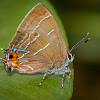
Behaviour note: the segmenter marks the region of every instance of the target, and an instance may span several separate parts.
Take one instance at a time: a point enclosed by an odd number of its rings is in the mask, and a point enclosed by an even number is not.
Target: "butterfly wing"
[[[39,4],[33,8],[27,15],[24,19],[19,26],[15,35],[10,44],[8,48],[10,49],[15,48],[26,50],[27,52],[20,51],[20,50],[16,52],[18,56],[18,69],[16,69],[20,72],[31,73],[38,72],[47,71],[54,62],[62,62],[66,59],[66,55],[67,51],[66,45],[61,33],[56,22],[54,18],[51,14],[47,9],[47,8],[42,5],[43,4]]]

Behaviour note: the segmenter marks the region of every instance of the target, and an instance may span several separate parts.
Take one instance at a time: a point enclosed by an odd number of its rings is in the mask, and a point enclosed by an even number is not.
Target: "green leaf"
[[[73,90],[73,68],[71,65],[71,73],[72,71],[71,77],[69,83],[68,80],[68,75],[67,73],[64,82],[64,88],[61,88],[62,82],[61,77],[62,79],[62,76],[58,76],[54,74],[49,76],[46,78],[41,86],[38,86],[39,82],[40,83],[43,76],[43,74],[35,74],[31,75],[15,73],[8,73],[6,72],[3,64],[0,64],[0,100],[68,100],[71,98]],[[59,27],[63,35],[66,42],[68,48],[68,44],[67,40],[63,26],[56,12],[51,4],[45,0],[41,1],[42,0],[11,0],[7,1],[3,0],[1,1],[0,2],[0,8],[1,6],[0,13],[1,13],[0,18],[0,23],[1,21],[0,28],[0,47],[5,48],[7,48],[9,43],[10,42],[12,37],[13,37],[16,30],[21,21],[30,9],[38,3],[41,3],[45,5],[51,12],[56,20]],[[0,51],[0,56],[3,57],[3,53],[1,52]]]

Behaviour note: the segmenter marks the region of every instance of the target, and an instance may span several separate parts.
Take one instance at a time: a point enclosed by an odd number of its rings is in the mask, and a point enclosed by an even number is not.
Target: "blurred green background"
[[[75,54],[74,67],[74,88],[73,95],[71,99],[72,100],[100,100],[100,76],[100,53],[100,0],[56,0],[47,0],[49,4],[50,1],[55,8],[63,24],[66,31],[66,33],[68,37],[69,45],[70,49],[75,44],[81,39],[82,39],[84,35],[88,32],[90,33],[89,37],[92,39],[89,42],[73,51],[73,54]],[[18,27],[18,25],[23,18],[23,16],[21,20],[20,16],[24,15],[23,14],[22,12],[23,7],[28,9],[27,11],[23,11],[23,12],[27,13],[33,6],[32,2],[37,4],[35,1],[37,0],[7,0],[1,0],[0,3],[0,41],[3,41],[3,45],[4,44],[2,48],[7,48],[8,42],[6,41],[10,41],[13,36],[12,35],[11,37],[9,32],[12,32],[14,34],[16,29],[14,29]],[[6,35],[9,37],[10,35],[10,38],[6,38],[6,40],[4,40]],[[20,10],[17,12],[17,9],[21,9]],[[8,19],[9,17],[9,21]]]

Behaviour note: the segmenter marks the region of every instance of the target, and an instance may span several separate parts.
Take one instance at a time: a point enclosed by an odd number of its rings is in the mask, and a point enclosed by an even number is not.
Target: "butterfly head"
[[[0,59],[4,61],[0,61],[4,63],[5,67],[7,72],[11,72],[13,69],[13,68],[17,67],[18,63],[17,56],[16,52],[15,52],[12,50],[7,49],[3,49],[3,50],[5,54],[4,58],[0,58]]]

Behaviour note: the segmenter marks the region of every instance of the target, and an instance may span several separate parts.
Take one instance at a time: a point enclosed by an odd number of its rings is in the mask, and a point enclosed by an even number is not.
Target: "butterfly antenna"
[[[89,31],[80,41],[73,46],[69,52],[71,53],[72,51],[82,45],[90,40],[90,38],[88,38],[88,39],[84,41],[84,39],[89,35]]]

